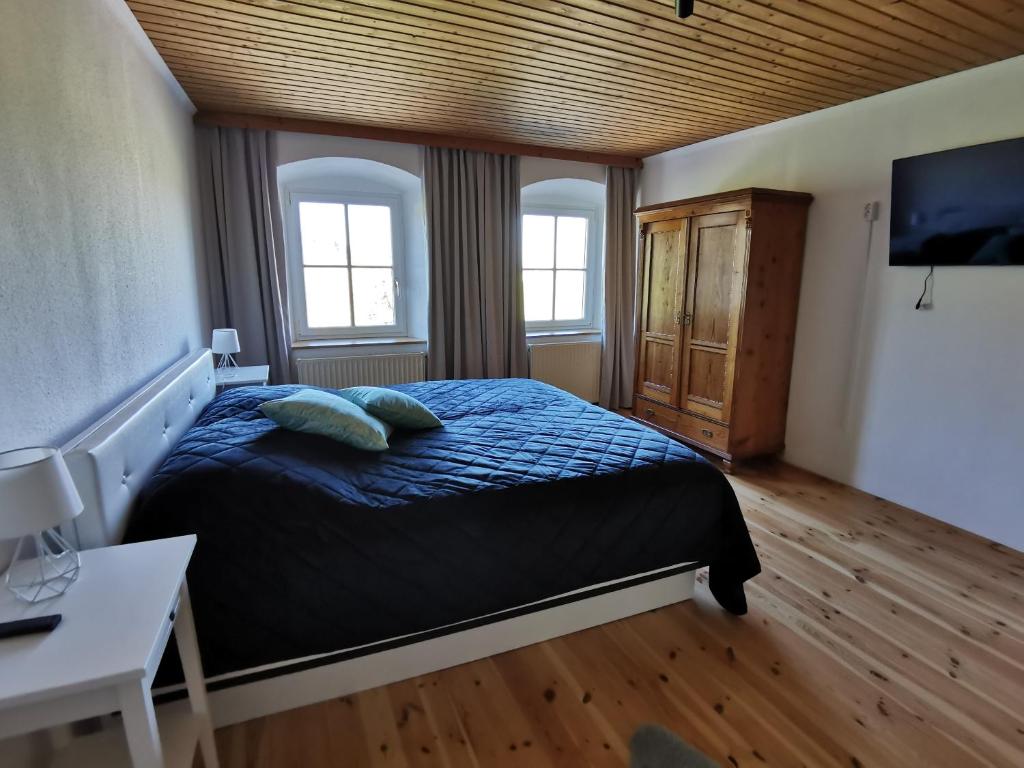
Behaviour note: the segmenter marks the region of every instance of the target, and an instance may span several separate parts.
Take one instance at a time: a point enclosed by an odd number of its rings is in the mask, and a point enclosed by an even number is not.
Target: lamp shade
[[[235,354],[240,352],[240,346],[236,329],[231,328],[213,329],[211,349],[213,353],[220,354]]]
[[[0,453],[0,539],[13,539],[42,532],[74,518],[81,513],[84,507],[59,449],[38,447],[21,449]]]

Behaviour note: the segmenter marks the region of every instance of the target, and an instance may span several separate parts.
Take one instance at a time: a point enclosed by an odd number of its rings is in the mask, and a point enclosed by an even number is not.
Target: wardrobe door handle
[[[693,319],[693,315],[690,313],[683,314],[682,323],[684,326],[688,326],[692,324]]]

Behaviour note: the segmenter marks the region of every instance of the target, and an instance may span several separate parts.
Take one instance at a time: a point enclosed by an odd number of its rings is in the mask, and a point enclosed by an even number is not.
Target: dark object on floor
[[[746,614],[748,609],[743,585],[728,581],[723,585],[715,578],[716,574],[712,573],[709,576],[709,587],[712,594],[722,607],[734,615],[741,616]]]
[[[720,768],[719,764],[686,743],[670,731],[658,725],[645,725],[637,729],[630,741],[630,768]]]
[[[675,9],[677,17],[682,19],[687,18],[693,14],[694,10],[694,0],[676,0]]]

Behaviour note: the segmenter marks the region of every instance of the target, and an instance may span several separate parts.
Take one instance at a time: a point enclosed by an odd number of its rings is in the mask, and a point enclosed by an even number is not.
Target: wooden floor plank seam
[[[857,560],[858,565],[848,567],[794,537],[786,537],[793,547],[801,549],[805,554],[816,559],[836,571],[848,574],[859,582],[868,583],[882,595],[900,603],[907,609],[916,612],[922,617],[943,628],[957,631],[976,642],[975,635],[965,628],[963,621],[951,622],[923,609],[919,604],[904,597],[901,593],[888,590],[879,582],[879,578],[887,581],[892,578],[881,563],[872,569],[862,560]],[[977,615],[977,610],[968,602],[961,600],[956,592],[939,590],[927,580],[920,581],[914,580],[912,585],[921,595],[939,591],[937,599],[945,606],[978,623],[990,621],[1000,627],[997,631],[1010,642],[1020,643],[1022,639],[1016,632],[1014,627],[1003,619]],[[751,519],[754,515],[748,514],[748,527],[760,530],[770,537],[778,535],[769,528]],[[1024,657],[1015,656],[1006,659],[1024,668]],[[899,582],[902,588],[909,585]]]
[[[957,555],[954,550],[947,553],[941,569],[925,571],[906,561],[876,558],[876,562],[884,562],[903,568],[905,572],[913,571],[922,580],[927,582],[938,579],[940,582],[952,575],[958,575],[966,579],[980,575],[975,566],[972,573],[968,574],[958,567],[958,563],[967,561]],[[855,551],[864,546],[883,552],[879,546],[861,540],[856,531],[842,531],[839,527],[824,527],[823,531],[845,544],[850,544]],[[1007,594],[1006,600],[1015,604],[1011,607],[1004,606],[1002,601],[994,607],[1015,620],[1020,613],[1016,594]],[[949,588],[961,597],[968,597],[963,592],[963,585],[950,583]],[[893,543],[896,549],[906,551],[898,541]],[[802,525],[807,524],[809,518],[805,517],[800,521]],[[887,533],[876,533],[875,535],[887,537]],[[778,507],[773,507],[782,514],[783,510]],[[889,552],[894,551],[891,546]],[[1015,607],[1017,612],[1012,612]],[[1008,573],[1014,573],[1008,569]]]
[[[1020,675],[1020,668],[1013,665],[1003,665],[999,657],[984,657],[964,647],[964,638],[958,633],[936,630],[923,635],[911,633],[911,623],[897,612],[887,622],[887,637],[898,645],[903,658],[917,658],[924,661],[935,670],[971,688],[973,693],[982,698],[988,698],[992,691],[1002,691],[1014,677]],[[869,607],[859,608],[865,601],[853,603],[857,598],[855,592],[846,601],[841,613],[836,609],[835,618],[848,617],[870,628],[872,624]],[[1007,690],[1004,701],[994,700],[1012,717],[1018,704],[1019,691]],[[767,570],[777,578],[784,578],[785,565],[776,570],[773,564],[774,556],[768,562]],[[806,591],[810,596],[817,597],[817,591],[811,589]],[[805,585],[799,582],[792,582],[802,589],[806,589]],[[982,679],[977,683],[972,681],[975,674]],[[831,598],[831,593],[823,589],[825,597]],[[894,636],[899,636],[900,642],[896,641]],[[838,593],[838,589],[828,586]]]
[[[894,660],[889,661],[864,651],[859,643],[848,641],[832,622],[819,623],[812,620],[798,606],[794,606],[769,586],[764,588],[795,611],[795,622],[798,627],[809,630],[805,633],[820,645],[824,636],[832,642],[824,642],[827,648],[844,650],[846,658],[853,657],[864,665],[864,671],[857,670],[864,680],[906,706],[912,712],[922,704],[938,712],[950,721],[966,727],[967,731],[975,736],[992,734],[991,727],[979,722],[973,714],[968,714],[945,702],[933,689],[929,689],[921,676],[906,674]],[[885,639],[866,625],[859,628],[866,638],[879,645],[884,644]],[[985,696],[983,700],[999,710],[1002,717],[1014,718],[1017,712],[1007,708]],[[914,697],[911,702],[893,694],[894,686],[889,683]],[[1010,760],[1014,750],[1011,744],[1005,742],[1006,754]],[[844,654],[834,653],[833,658],[842,663]],[[782,579],[799,588],[804,588],[793,580]],[[945,679],[945,670],[938,669],[938,677]],[[909,650],[901,649],[907,656],[906,661],[910,661]]]
[[[963,674],[964,668],[968,663],[968,656],[959,650],[954,653],[946,652],[941,663],[922,653],[910,643],[898,643],[889,636],[881,635],[870,627],[870,618],[845,605],[842,612],[835,608],[835,618],[830,621],[830,625],[835,625],[840,617],[845,617],[864,626],[866,631],[895,644],[902,659],[917,659],[942,676],[949,676],[959,681],[959,685],[968,688],[974,695],[1000,709],[1009,717],[1016,717],[1019,703],[1014,697],[1008,696],[1008,702],[1001,701],[991,695],[983,686],[974,684]],[[817,593],[808,589],[801,582],[782,578],[797,588],[805,591],[810,600],[817,600]],[[894,667],[890,661],[888,667],[891,677],[899,674],[899,666]],[[824,613],[829,609],[829,605],[823,602],[817,607]],[[950,639],[956,640],[956,635],[950,633]]]

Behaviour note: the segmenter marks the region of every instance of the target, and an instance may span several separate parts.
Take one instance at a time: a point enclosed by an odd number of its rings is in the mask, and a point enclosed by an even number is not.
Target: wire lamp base
[[[231,354],[221,354],[217,367],[218,369],[239,367]]]
[[[14,557],[4,577],[5,584],[20,599],[34,603],[63,595],[80,574],[80,560],[78,552],[55,530],[48,530],[41,533],[23,537],[19,540],[14,553]]]

